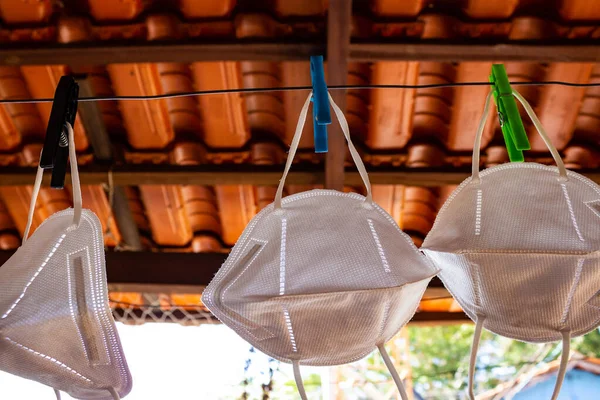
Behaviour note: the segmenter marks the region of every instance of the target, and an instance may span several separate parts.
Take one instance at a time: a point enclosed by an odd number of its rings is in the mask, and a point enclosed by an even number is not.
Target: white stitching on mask
[[[284,305],[283,310],[284,316],[290,340],[292,346],[293,352],[297,353],[297,347],[294,334],[290,316],[288,309]]]
[[[582,236],[577,223],[576,217],[574,213],[571,201],[565,183],[561,183],[562,190],[566,201],[573,225],[576,231],[578,237],[581,242],[585,241],[583,237]]]
[[[584,203],[593,213],[599,217],[600,217],[600,208],[598,208],[600,205],[600,200],[594,200],[585,202]]]
[[[74,253],[67,254],[67,273],[68,293],[69,305],[71,317],[81,342],[83,348],[86,348],[84,340],[76,320],[72,295],[71,269],[70,260],[70,255]],[[84,352],[87,360],[90,361],[87,352]]]
[[[385,326],[389,316],[389,312],[391,307],[391,305],[389,301],[388,300],[385,304],[383,313],[383,317],[380,326],[378,334],[376,338],[377,342],[381,338],[384,332]]]
[[[2,317],[2,319],[6,318],[12,311],[20,301],[21,301],[29,287],[37,277],[47,264],[54,254],[66,236],[66,234],[62,234],[52,249],[48,256],[37,270],[33,276],[25,286],[21,294],[15,301]]]
[[[243,275],[252,264],[265,247],[268,241],[253,238],[246,244],[245,249],[249,247],[250,243],[254,241],[262,244],[253,256],[248,262],[246,266],[238,276],[222,291],[221,296],[221,301],[224,302],[224,298],[225,294],[238,279]]]
[[[546,166],[533,163],[506,163],[500,165],[488,168],[480,172],[480,178],[491,174],[500,171],[517,168],[532,169],[554,172],[557,172],[557,167]],[[435,220],[434,224],[429,233],[428,236],[434,236],[434,232],[436,232],[441,220],[440,216],[449,208],[452,202],[464,188],[468,186],[472,181],[473,183],[471,175],[463,181],[451,194],[444,203],[438,212],[438,216]],[[573,178],[578,180],[582,183],[587,185],[591,189],[599,195],[600,195],[600,191],[597,184],[588,178],[568,170],[567,171],[568,178]]]
[[[90,273],[96,273],[96,276],[94,280],[95,284],[90,286],[92,304],[94,311],[94,316],[100,328],[101,339],[104,346],[104,351],[106,355],[108,362],[95,362],[94,365],[110,365],[110,355],[109,348],[105,332],[105,328],[110,325],[106,325],[110,321],[101,321],[107,318],[106,317],[103,307],[104,306],[103,302],[98,299],[99,296],[100,284],[102,277],[97,267],[95,271],[90,266],[91,258],[89,246],[85,246],[85,247],[67,254],[67,261],[69,281],[69,288],[71,287],[70,276],[70,257],[77,253],[85,251],[85,261]],[[86,347],[83,337],[79,331],[74,313],[74,309],[71,297],[71,290],[69,290],[69,299],[72,316],[85,349]],[[115,346],[117,342],[110,342]]]
[[[104,254],[103,241],[100,237],[99,233],[96,229],[92,229],[94,239],[93,240],[93,244],[96,256],[95,269],[97,281],[98,283],[101,278],[104,282],[106,279],[102,272],[102,266],[104,262]],[[119,349],[120,345],[115,333],[115,329],[114,320],[112,320],[112,314],[108,302],[103,302],[102,306],[104,312],[100,313],[109,337],[109,339],[113,349]],[[124,361],[120,351],[115,351],[112,355],[116,357],[125,388],[129,385],[129,374],[125,366],[125,361]],[[94,220],[85,212],[82,212],[82,219],[85,219],[93,227]],[[108,299],[108,289],[106,285],[103,295]],[[108,353],[108,346],[106,350]]]
[[[480,235],[481,233],[481,226],[482,204],[482,190],[478,188],[477,193],[476,215],[475,224],[475,235]]]
[[[390,273],[391,271],[386,257],[378,235],[375,229],[372,219],[367,219],[372,235],[378,249],[378,252],[385,272]]]
[[[65,369],[83,379],[89,383],[93,383],[92,381],[66,365],[63,363],[51,357],[44,354],[31,349],[13,340],[8,337],[5,337],[6,340],[20,348],[32,353],[33,354],[46,359]]]
[[[285,275],[286,253],[286,241],[287,219],[282,217],[281,232],[281,238],[280,261],[280,287],[279,294],[284,296],[285,292]]]
[[[102,327],[104,321],[105,327],[111,323],[107,320],[107,316],[105,312],[102,312],[104,307],[107,305],[102,303],[99,298],[100,294],[100,285],[102,278],[97,266],[95,273],[96,271],[95,288],[94,285],[91,286],[93,307],[95,311],[95,316],[99,325]],[[104,329],[100,329],[100,330],[105,348],[107,359],[110,360],[110,355],[108,349],[109,348]],[[91,260],[89,249],[89,245],[85,247],[86,252],[88,265],[88,267]],[[117,343],[112,342],[113,346]],[[100,265],[101,264],[96,264],[96,266]]]
[[[239,254],[245,254],[248,252],[248,248],[252,242],[263,243],[256,251],[256,252],[248,262],[246,266],[238,276],[221,292],[220,299],[222,305],[230,311],[234,311],[225,304],[224,297],[227,290],[246,272],[249,267],[255,260],[265,247],[268,242],[269,241],[253,238],[243,247],[243,252]],[[256,340],[262,340],[256,336],[248,329],[244,325],[225,313],[226,318],[249,335]],[[215,305],[214,294],[215,296],[214,289],[205,300],[207,300],[206,304],[209,308]],[[266,332],[273,337],[272,333],[265,329],[262,329]]]
[[[561,324],[565,324],[567,320],[570,310],[574,294],[579,283],[585,259],[581,258],[578,261],[577,267],[575,272],[570,290],[567,299],[561,319]]]

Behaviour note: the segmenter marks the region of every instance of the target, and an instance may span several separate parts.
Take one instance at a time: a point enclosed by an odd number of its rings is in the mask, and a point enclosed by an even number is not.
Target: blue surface
[[[586,371],[573,369],[567,372],[558,400],[589,400],[600,399],[600,376]],[[512,400],[547,400],[551,398],[555,383],[557,374],[548,374],[548,378],[538,383],[534,386],[528,387],[514,396]]]
[[[310,69],[313,92],[312,97],[313,109],[314,142],[315,148],[315,152],[320,153],[324,153],[328,151],[327,125],[331,123],[330,107],[327,87],[325,80],[323,61],[323,56],[310,56]]]

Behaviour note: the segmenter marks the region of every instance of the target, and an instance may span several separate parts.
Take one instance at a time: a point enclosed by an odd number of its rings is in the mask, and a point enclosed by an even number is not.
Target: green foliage
[[[582,337],[577,338],[573,340],[573,345],[575,349],[586,356],[600,358],[600,329],[595,330]]]
[[[461,325],[426,327],[409,327],[412,372],[415,388],[425,399],[451,398],[462,399],[467,385],[468,362],[474,329],[474,325]],[[493,388],[502,382],[512,379],[521,367],[543,361],[547,362],[557,358],[560,353],[560,344],[549,345],[525,343],[509,339],[484,331],[482,336],[476,369],[476,383],[478,392]],[[600,332],[596,330],[583,337],[573,339],[571,348],[587,356],[600,357]]]
[[[466,400],[467,377],[470,349],[475,327],[471,324],[458,325],[425,327],[414,326],[408,327],[413,382],[415,390],[426,400]],[[476,369],[476,389],[479,393],[492,388],[503,382],[513,379],[521,368],[556,359],[560,354],[561,344],[534,344],[521,342],[498,336],[484,330],[482,336]],[[256,355],[252,349],[245,369],[244,394],[239,398],[249,400],[270,399],[300,400],[294,379],[288,373],[283,375],[279,369],[279,364],[270,359],[266,369],[263,363],[262,370],[251,369],[250,364]],[[380,393],[395,390],[391,378],[382,364],[381,355],[376,351],[366,358],[355,363],[356,372],[364,381],[365,385],[355,385],[342,390],[352,399],[366,399],[370,396],[363,386],[371,385]],[[584,336],[572,339],[571,348],[587,356],[600,358],[600,331],[596,330]],[[304,376],[304,385],[310,399],[320,399],[323,392],[321,377],[318,373],[311,373]],[[340,380],[353,379],[349,376],[342,376]]]

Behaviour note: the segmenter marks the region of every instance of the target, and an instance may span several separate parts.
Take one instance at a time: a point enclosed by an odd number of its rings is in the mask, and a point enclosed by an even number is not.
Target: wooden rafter
[[[99,106],[97,102],[81,102],[79,105],[80,117],[85,128],[86,133],[92,145],[95,159],[100,162],[109,163],[113,163],[113,150],[110,138],[106,129]],[[142,250],[141,240],[138,227],[135,221],[127,200],[124,187],[114,185],[108,189],[112,191],[112,212],[122,237],[123,242],[129,249],[137,251]],[[79,95],[82,97],[93,97],[95,94],[89,80],[85,79],[79,81]],[[109,185],[114,182],[108,182]]]
[[[352,0],[330,0],[327,21],[327,59],[328,81],[329,85],[343,85],[347,84],[348,61],[350,42],[352,11]],[[344,164],[346,152],[346,143],[339,124],[334,120],[328,129],[329,150],[326,156],[325,169],[325,187],[341,191],[344,185]],[[346,108],[346,90],[336,91],[332,94],[333,99],[344,113]]]
[[[50,65],[59,60],[64,64],[72,66],[102,65],[124,63],[167,62],[188,63],[198,61],[307,61],[310,55],[326,54],[326,47],[318,43],[237,43],[226,44],[160,44],[154,43],[131,45],[118,44],[98,45],[51,45],[43,47],[5,47],[0,50],[0,65]],[[573,41],[555,43],[548,41],[526,44],[518,42],[494,43],[454,43],[446,41],[424,41],[405,43],[351,43],[348,49],[348,59],[353,62],[394,61],[410,60],[417,61],[458,62],[462,61],[545,62],[600,62],[600,46],[591,42],[572,40]]]
[[[120,186],[180,184],[190,184],[211,186],[216,185],[247,184],[263,186],[277,186],[281,177],[281,166],[218,166],[211,165],[189,166],[167,165],[124,165],[112,168],[113,183]],[[425,187],[433,187],[458,184],[470,176],[470,168],[443,168],[369,167],[369,177],[372,184],[390,184]],[[0,186],[16,186],[31,185],[35,172],[34,168],[21,168],[3,167],[0,171]],[[323,184],[324,175],[321,168],[296,166],[289,174],[286,180],[286,184],[313,185]],[[79,170],[80,178],[85,184],[108,184],[109,166],[84,167]],[[346,170],[344,177],[344,185],[361,187],[362,181],[356,170]],[[581,174],[600,184],[600,172],[596,170],[576,170]],[[49,183],[50,177],[46,175],[43,182]]]

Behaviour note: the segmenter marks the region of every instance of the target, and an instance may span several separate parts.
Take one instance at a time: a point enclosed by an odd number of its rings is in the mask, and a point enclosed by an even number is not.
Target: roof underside
[[[511,81],[562,81],[600,84],[598,53],[573,50],[594,43],[600,38],[600,2],[587,0],[563,1],[520,0],[502,1],[380,0],[354,1],[348,37],[335,37],[326,27],[342,11],[344,2],[320,0],[215,0],[170,2],[159,0],[16,1],[0,0],[0,97],[4,99],[52,98],[59,77],[68,73],[78,74],[85,95],[110,96],[156,95],[203,90],[303,86],[310,85],[308,54],[316,49],[329,54],[328,83],[356,85],[419,85],[487,81],[493,61],[504,61]],[[199,258],[188,262],[190,268],[203,268],[201,254],[228,251],[251,218],[274,198],[277,179],[307,91],[278,91],[174,98],[166,100],[81,103],[74,131],[82,172],[84,206],[96,212],[103,225],[107,248],[141,251],[151,260],[150,251],[197,253]],[[375,171],[373,197],[419,245],[429,231],[440,206],[470,166],[472,144],[488,86],[405,89],[350,89],[342,96],[351,131],[369,169]],[[0,113],[0,249],[16,250],[26,223],[33,174],[23,175],[24,168],[36,166],[52,103],[1,105]],[[547,85],[517,88],[530,101],[569,168],[585,169],[592,174],[599,167],[600,87],[579,88]],[[308,123],[301,141],[297,169],[285,191],[289,194],[323,186],[324,156],[312,152],[312,125]],[[508,161],[496,115],[489,118],[482,144],[482,162],[488,166]],[[71,192],[42,188],[34,219],[34,228],[51,214],[71,205]],[[523,118],[533,147],[525,157],[544,164],[553,161],[527,118]],[[450,298],[426,302],[422,308],[434,312],[460,310]],[[358,179],[347,173],[345,190],[362,192]],[[514,44],[531,46],[531,52],[514,53]],[[549,43],[557,43],[564,53],[551,52]],[[434,175],[417,175],[425,168],[435,168]],[[429,52],[411,53],[404,43]],[[345,57],[333,56],[337,46],[347,53]],[[203,285],[202,277],[191,278],[187,283]],[[330,153],[344,154],[337,141]],[[128,276],[129,281],[144,283],[145,278]],[[209,277],[220,264],[211,261]],[[198,298],[178,298],[184,305]],[[335,155],[331,158],[327,168],[334,168]]]

